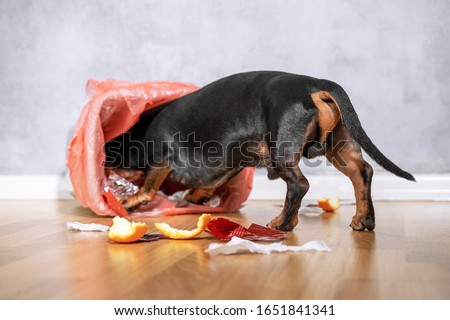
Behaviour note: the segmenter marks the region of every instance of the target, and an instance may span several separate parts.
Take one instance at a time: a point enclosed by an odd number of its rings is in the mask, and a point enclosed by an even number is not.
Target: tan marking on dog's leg
[[[340,122],[333,132],[331,147],[326,153],[327,159],[340,171],[350,178],[354,188],[356,203],[356,213],[352,220],[351,226],[354,230],[361,231],[366,229],[373,230],[375,227],[375,217],[373,205],[371,197],[371,183],[373,172],[372,167],[363,159],[360,146],[355,142],[348,132],[344,125]]]
[[[291,231],[298,223],[298,211],[300,208],[302,199],[309,189],[309,183],[297,165],[292,167],[283,169],[276,171],[287,184],[287,191],[283,209],[281,213],[267,224],[268,227],[285,231]]]
[[[147,176],[143,186],[140,189],[137,194],[127,198],[121,203],[126,209],[133,208],[140,204],[144,201],[151,201],[154,197],[158,191],[164,181],[168,175],[171,170],[167,167],[158,167],[156,168],[151,168],[147,174]]]
[[[282,212],[268,223],[267,226],[278,230],[289,231],[293,230],[298,223],[299,218],[298,215],[302,200],[309,188],[309,183],[298,165],[306,143],[311,137],[317,124],[313,118],[309,119],[309,123],[304,133],[303,140],[299,142],[298,152],[293,153],[286,156],[284,153],[279,154],[279,149],[273,148],[270,149],[270,158],[276,159],[276,161],[271,169],[275,171],[278,176],[286,182],[287,190],[284,205]]]
[[[191,195],[190,194],[186,200],[198,204],[205,199],[207,199],[211,197],[214,193],[216,189],[217,188],[196,188],[198,189],[194,189],[193,193]]]
[[[312,94],[311,95],[312,100],[318,110],[318,123],[321,131],[320,138],[320,142],[324,143],[325,140],[328,133],[332,131],[336,126],[341,118],[339,107],[336,101],[333,96],[329,92],[325,91],[319,91]]]

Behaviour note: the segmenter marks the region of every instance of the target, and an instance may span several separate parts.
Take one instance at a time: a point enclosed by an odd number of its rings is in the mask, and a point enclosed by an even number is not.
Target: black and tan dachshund
[[[301,156],[309,158],[324,155],[340,171],[350,178],[354,187],[356,202],[356,212],[350,226],[355,230],[373,230],[375,226],[375,217],[371,194],[372,167],[362,158],[361,148],[382,167],[400,177],[414,181],[414,177],[401,169],[384,156],[372,142],[363,129],[356,113],[345,91],[336,82],[283,72],[260,71],[236,74],[216,81],[194,92],[166,104],[141,116],[139,122],[126,133],[108,142],[105,147],[106,160],[105,166],[121,172],[143,172],[146,180],[137,194],[123,201],[123,205],[129,209],[151,200],[166,179],[192,189],[190,201],[199,202],[212,195],[215,189],[225,183],[246,167],[267,167],[269,179],[282,178],[288,186],[283,211],[268,223],[269,227],[287,231],[293,229],[298,224],[298,212],[302,199],[308,191],[309,183],[298,166]]]

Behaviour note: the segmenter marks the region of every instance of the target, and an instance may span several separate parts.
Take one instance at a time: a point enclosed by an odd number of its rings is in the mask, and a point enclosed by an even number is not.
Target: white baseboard
[[[415,175],[417,182],[410,182],[385,173],[378,173],[373,177],[372,194],[374,199],[379,200],[450,200],[450,174],[421,174]],[[66,177],[54,175],[22,176],[10,175],[0,175],[0,199],[73,199],[70,183]],[[310,188],[305,199],[317,199],[325,196],[330,197],[338,197],[342,199],[354,199],[352,184],[344,175],[309,175]],[[269,181],[265,175],[255,174],[253,188],[250,196],[250,200],[278,200],[285,199],[286,185],[281,179]]]
[[[411,182],[386,173],[374,174],[372,185],[372,197],[376,200],[450,200],[450,174],[422,174],[414,175],[418,182]],[[324,197],[338,197],[342,199],[354,199],[354,194],[353,187],[349,179],[345,176],[341,174],[333,174],[329,175],[309,175],[307,178],[310,184],[310,187],[305,199],[318,199]],[[269,182],[266,176],[260,175],[254,175],[254,187],[251,194],[251,198],[260,200],[265,199],[284,199],[286,191],[286,183],[280,179]]]
[[[59,199],[73,199],[71,192],[72,188],[69,180],[65,176],[53,175],[0,175],[0,199],[4,200],[11,199]]]

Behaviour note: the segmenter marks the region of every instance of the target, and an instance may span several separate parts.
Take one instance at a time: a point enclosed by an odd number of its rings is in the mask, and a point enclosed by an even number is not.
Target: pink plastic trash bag
[[[118,210],[116,204],[111,201],[110,194],[105,197],[105,187],[107,179],[103,165],[105,158],[103,150],[105,142],[127,131],[136,123],[143,112],[156,107],[199,89],[191,84],[172,82],[145,82],[139,83],[109,80],[105,81],[89,80],[86,87],[88,100],[77,122],[72,140],[68,149],[67,166],[69,170],[75,196],[82,205],[89,208],[99,215],[124,215],[122,210]],[[248,197],[251,190],[254,168],[246,168],[227,183],[216,190],[221,199],[219,206],[212,207],[201,205],[188,204],[182,207],[176,207],[174,201],[159,193],[144,209],[132,214],[133,216],[152,215],[167,215],[209,212],[232,212],[237,210]],[[182,190],[183,186],[166,185],[165,190],[177,191]]]

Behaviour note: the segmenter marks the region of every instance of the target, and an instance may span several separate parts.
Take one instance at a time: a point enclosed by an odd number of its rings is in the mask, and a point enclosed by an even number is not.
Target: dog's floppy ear
[[[321,132],[320,141],[322,144],[325,140],[327,133],[332,131],[336,126],[341,118],[341,115],[339,107],[336,101],[330,93],[326,91],[319,91],[311,94],[312,101],[318,110],[318,122]]]

